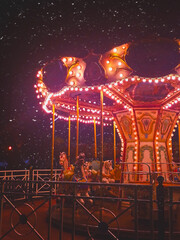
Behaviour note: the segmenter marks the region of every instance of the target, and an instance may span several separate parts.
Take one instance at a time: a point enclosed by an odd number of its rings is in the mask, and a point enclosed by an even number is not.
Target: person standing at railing
[[[107,160],[103,162],[102,173],[103,179],[102,177],[102,182],[107,183],[114,183],[115,181],[115,179],[114,179],[112,174],[111,173],[113,169],[112,166],[112,160]]]
[[[64,152],[60,152],[59,159],[59,163],[61,172],[60,173],[58,179],[60,181],[65,181],[68,179],[65,179],[65,173],[66,175],[69,169],[70,169],[69,164],[66,153]],[[69,190],[69,188],[67,184],[60,184],[56,187],[58,188],[57,193],[59,194],[63,194],[61,193],[66,194]]]
[[[172,165],[173,177],[173,181],[178,182],[180,181],[180,169],[176,163],[177,162],[172,161]]]
[[[64,171],[65,173],[68,169],[69,165],[66,153],[65,152],[61,152],[59,158],[59,166],[60,164],[61,173],[59,177],[59,180],[62,180],[64,177]]]

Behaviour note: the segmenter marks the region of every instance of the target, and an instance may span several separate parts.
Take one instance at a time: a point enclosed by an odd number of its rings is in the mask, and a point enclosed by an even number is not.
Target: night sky
[[[45,114],[38,102],[33,86],[36,80],[35,76],[38,70],[47,62],[60,56],[70,56],[85,57],[90,49],[97,53],[102,53],[111,49],[124,43],[155,37],[175,38],[179,38],[180,21],[179,12],[180,9],[178,0],[169,1],[127,0],[88,0],[90,1],[80,0],[39,1],[31,0],[0,0],[0,52],[1,114],[0,124],[1,132],[1,144],[0,168],[2,168],[2,162],[8,162],[7,168],[14,169],[27,167],[31,164],[35,167],[49,167],[51,155],[51,130],[50,126],[51,120],[49,115]],[[59,120],[56,123],[55,166],[57,162],[57,158],[60,151],[67,151],[67,123]],[[80,125],[80,150],[83,149],[88,157],[90,157],[93,140],[93,125],[88,125],[88,132],[85,125]],[[108,127],[105,131],[105,145],[113,141],[112,129]],[[72,158],[73,158],[75,139],[75,125],[72,125]],[[86,136],[85,140],[82,136]],[[11,145],[12,149],[8,149]]]

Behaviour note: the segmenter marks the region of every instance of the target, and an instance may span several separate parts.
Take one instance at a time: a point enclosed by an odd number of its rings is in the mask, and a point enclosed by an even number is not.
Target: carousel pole
[[[94,145],[95,155],[95,159],[97,159],[97,142],[96,129],[96,122],[94,118]]]
[[[77,96],[77,101],[76,105],[77,111],[77,117],[76,132],[76,158],[78,156],[79,152],[78,145],[79,147],[79,96]]]
[[[70,165],[70,142],[71,138],[70,140],[71,136],[71,120],[69,115],[68,122],[68,162]]]
[[[55,133],[54,135],[55,131],[55,104],[53,104],[52,107],[53,118],[52,119],[52,149],[51,164],[51,174],[50,178],[52,182],[53,179],[53,171],[54,155],[54,137]],[[49,214],[49,218],[48,233],[48,239],[52,238],[51,237],[51,231],[52,233],[51,229],[52,217],[51,219],[52,203],[52,197],[49,198],[49,211],[48,209]],[[52,187],[50,190],[50,197],[51,195],[52,191]]]
[[[53,117],[52,120],[52,149],[51,164],[51,182],[53,178],[53,170],[54,156],[54,137],[55,133],[54,135],[55,131],[55,106],[53,103],[52,108]]]
[[[115,121],[113,122],[113,126],[114,140],[114,168],[116,164],[116,128]]]
[[[102,173],[103,159],[103,92],[101,89],[100,93],[100,97],[101,111],[101,151],[100,166],[100,182],[102,182]]]

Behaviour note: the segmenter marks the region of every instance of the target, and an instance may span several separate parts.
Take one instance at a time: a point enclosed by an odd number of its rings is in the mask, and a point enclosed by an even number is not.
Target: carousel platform
[[[137,202],[138,207],[133,206],[133,202],[129,193],[120,200],[116,198],[117,196],[111,192],[108,197],[107,192],[104,199],[99,200],[97,199],[93,200],[93,204],[85,200],[85,204],[81,204],[77,198],[76,200],[74,216],[75,229],[80,234],[88,234],[89,238],[87,239],[127,239],[131,240],[135,239],[144,240],[152,239],[152,228],[153,230],[153,235],[154,239],[158,239],[158,212],[157,203],[154,199],[151,208],[147,199],[140,197]],[[168,193],[165,186],[165,196],[164,217],[165,235],[165,239],[169,239],[170,221],[174,232],[176,233],[172,239],[180,239],[180,205],[174,203],[170,211],[170,201],[166,198]],[[52,211],[52,221],[54,226],[59,227],[60,225],[60,216],[63,216],[63,221],[64,231],[72,232],[72,221],[73,213],[72,206],[73,202],[68,198],[64,200],[64,207],[61,213],[61,199],[57,199]],[[180,200],[180,194],[179,189],[173,191],[173,202],[178,203]],[[104,232],[107,231],[107,227],[115,237],[110,235],[104,236]],[[100,223],[96,219],[104,223],[105,226],[101,229]]]

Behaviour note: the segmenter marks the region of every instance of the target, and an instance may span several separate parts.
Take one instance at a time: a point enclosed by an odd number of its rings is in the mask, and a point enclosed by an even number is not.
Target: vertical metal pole
[[[70,165],[70,147],[71,133],[71,120],[69,115],[68,128],[68,162]]]
[[[135,189],[134,196],[135,210],[135,226],[134,224],[135,230],[136,240],[138,240],[138,208],[137,193],[137,186],[135,186],[134,191]]]
[[[169,240],[173,240],[173,189],[171,188],[169,188]]]
[[[96,160],[97,158],[97,142],[96,129],[96,122],[94,118],[94,147],[95,153],[94,151],[95,156],[94,154]]]
[[[52,107],[53,107],[52,111],[53,109],[53,114],[52,125],[53,123],[52,128],[52,150],[51,165],[51,182],[53,178],[53,170],[54,156],[54,140],[55,126],[55,107],[54,103]]]
[[[115,122],[114,120],[113,125],[114,139],[114,168],[116,164],[116,127]]]
[[[156,189],[157,200],[158,210],[158,240],[164,240],[164,188],[163,184],[164,178],[161,176],[160,175],[157,179],[157,180],[159,184]]]
[[[79,144],[79,96],[77,96],[77,102],[76,106],[77,110],[77,118],[76,133],[76,158],[78,156],[79,152],[78,148]]]
[[[52,239],[51,238],[51,230],[52,218],[51,214],[52,216],[52,211],[51,213],[52,209],[52,203],[51,190],[50,191],[49,202],[49,206],[48,213],[49,217],[48,232],[48,240]]]
[[[64,203],[64,197],[61,197],[60,202],[60,227],[59,240],[63,240],[63,217]]]
[[[73,199],[72,214],[72,240],[75,240],[75,216],[76,202],[76,186],[77,185],[73,184],[73,198],[71,199]]]
[[[100,182],[102,182],[102,172],[103,158],[103,90],[101,90],[100,93],[100,97],[101,111],[101,151],[100,166]]]
[[[53,179],[53,171],[54,155],[54,141],[55,125],[55,106],[53,103],[52,107],[53,113],[52,125],[53,123],[52,128],[52,151],[51,166],[51,182]],[[52,186],[51,186],[49,194],[50,194],[49,203],[49,218],[48,233],[48,240],[52,239],[51,238],[51,229],[52,219],[51,215],[52,207],[52,195],[51,197],[52,190]]]
[[[153,210],[153,185],[151,185],[149,190],[150,202],[150,213],[149,211],[150,216],[151,228],[151,240],[154,240],[154,225]]]

